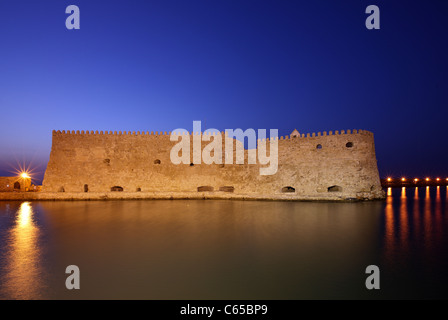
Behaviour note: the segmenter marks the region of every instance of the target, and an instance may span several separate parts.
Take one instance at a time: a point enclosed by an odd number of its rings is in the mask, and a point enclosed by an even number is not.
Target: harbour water
[[[289,299],[429,299],[448,298],[448,232],[447,186],[440,187],[396,188],[387,190],[388,196],[385,201],[347,203],[207,200],[60,201],[25,202],[15,201],[0,201],[0,299]],[[80,268],[80,290],[69,290],[65,287],[66,269],[71,264]],[[380,290],[367,290],[365,268],[370,265],[377,265],[380,270]]]

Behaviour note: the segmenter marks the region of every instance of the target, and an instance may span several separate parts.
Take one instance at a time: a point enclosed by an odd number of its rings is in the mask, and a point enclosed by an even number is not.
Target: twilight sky
[[[280,135],[288,135],[295,127],[302,133],[336,130],[363,129],[374,131],[380,176],[448,176],[448,150],[446,140],[448,116],[448,1],[350,0],[280,1],[242,0],[154,0],[148,1],[19,0],[0,2],[0,176],[9,175],[19,162],[34,166],[38,183],[43,176],[51,148],[51,130],[171,131],[176,128],[192,129],[192,120],[206,121],[207,128],[278,129]],[[365,9],[372,3],[381,9],[381,30],[367,30]],[[81,13],[81,30],[67,30],[65,7],[77,4]]]

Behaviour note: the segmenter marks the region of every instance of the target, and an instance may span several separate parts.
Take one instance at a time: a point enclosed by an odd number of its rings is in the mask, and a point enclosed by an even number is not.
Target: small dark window
[[[200,192],[210,192],[214,191],[214,188],[211,186],[201,186],[197,188],[197,191]]]
[[[351,142],[347,142],[346,145],[347,148],[352,148],[353,147],[353,143]]]
[[[335,185],[336,186],[332,186],[328,188],[328,192],[342,192],[342,187]]]
[[[63,186],[61,186],[58,191],[59,192],[65,192],[65,190]]]
[[[316,147],[316,149],[322,149],[322,145],[320,144],[319,143]]]
[[[111,191],[114,192],[122,192],[123,190],[123,188],[119,186],[115,186],[111,188]]]
[[[88,192],[88,186],[86,183],[84,186],[84,192]]]
[[[157,160],[154,160],[154,164],[161,164],[161,161],[159,159],[155,159]]]
[[[233,193],[234,191],[234,187],[232,186],[223,186],[219,188],[219,191],[225,192],[229,192]]]
[[[190,167],[194,166],[194,164],[192,163],[190,163]]]
[[[14,189],[19,189],[19,191],[21,187],[19,182],[15,182],[14,185]]]
[[[141,188],[139,186],[136,190],[137,192],[141,192]]]
[[[106,164],[110,164],[110,159],[105,159],[102,161]]]
[[[282,188],[282,193],[293,193],[295,192],[295,188],[294,188],[290,186],[287,186]]]

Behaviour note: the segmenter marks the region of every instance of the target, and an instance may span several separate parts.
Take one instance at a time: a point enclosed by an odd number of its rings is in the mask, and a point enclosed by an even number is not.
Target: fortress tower
[[[43,192],[87,193],[106,193],[115,192],[148,194],[148,199],[159,193],[170,193],[173,198],[183,198],[188,194],[205,193],[217,198],[242,196],[246,198],[263,199],[320,200],[370,200],[383,198],[384,194],[380,182],[376,159],[373,134],[369,131],[355,130],[301,134],[295,129],[291,136],[276,138],[278,143],[278,171],[272,175],[260,175],[260,164],[247,164],[248,151],[244,150],[246,161],[242,164],[192,164],[193,152],[190,164],[173,164],[170,158],[170,151],[177,142],[170,141],[170,133],[128,132],[78,132],[53,131],[52,148],[48,165],[43,182]],[[222,134],[223,146],[225,139],[231,139]],[[209,142],[202,142],[203,149]],[[191,142],[194,136],[190,135]]]

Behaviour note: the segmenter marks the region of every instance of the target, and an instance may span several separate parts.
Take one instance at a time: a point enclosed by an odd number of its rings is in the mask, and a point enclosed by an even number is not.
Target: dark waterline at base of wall
[[[61,193],[39,192],[5,192],[0,194],[0,201],[12,201],[16,200],[23,201],[31,201],[35,200],[42,201],[60,201],[113,200],[239,200],[248,201],[252,200],[259,201],[301,201],[305,202],[309,201],[314,202],[354,202],[382,200],[386,199],[382,197],[362,198],[350,198],[346,196],[336,194],[317,196],[311,196],[283,194],[275,195],[251,194],[237,194],[209,192],[117,192],[95,193],[91,192],[81,193]]]

